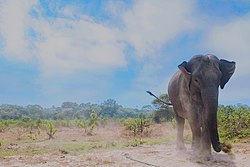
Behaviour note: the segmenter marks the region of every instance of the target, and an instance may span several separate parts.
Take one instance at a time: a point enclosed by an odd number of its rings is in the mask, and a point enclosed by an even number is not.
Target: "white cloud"
[[[155,68],[161,59],[157,60],[150,55],[162,57],[170,54],[159,55],[158,53],[162,46],[166,44],[185,31],[191,29],[195,23],[192,19],[193,1],[187,0],[170,1],[160,0],[140,0],[136,1],[132,4],[127,4],[124,8],[124,4],[116,1],[109,1],[106,6],[112,16],[111,20],[96,22],[92,16],[88,16],[82,13],[78,6],[71,5],[67,5],[63,7],[57,7],[58,2],[53,5],[48,5],[51,9],[58,17],[48,15],[38,1],[32,0],[22,1],[18,0],[0,1],[0,34],[4,41],[4,55],[11,59],[17,59],[23,61],[36,61],[41,73],[41,77],[36,80],[42,85],[42,91],[47,94],[51,93],[56,95],[64,90],[71,90],[64,85],[72,83],[68,74],[79,73],[83,73],[83,77],[90,74],[94,77],[84,78],[83,84],[87,82],[96,86],[92,89],[101,94],[105,91],[99,82],[109,84],[112,77],[107,74],[106,69],[113,69],[119,67],[125,67],[127,63],[126,56],[124,52],[127,44],[134,47],[137,56],[141,58],[138,66],[142,65],[142,68],[136,67],[138,72],[132,86],[138,92],[145,91],[144,88],[160,87],[165,90],[165,84],[160,77],[153,75],[162,70],[162,66]],[[57,83],[64,80],[70,82],[58,87]],[[109,76],[101,79],[98,74]],[[82,86],[79,89],[86,91]],[[158,85],[159,81],[163,84]],[[76,81],[74,77],[72,80]]]
[[[249,75],[250,73],[249,58],[250,49],[249,45],[250,41],[250,15],[246,15],[245,17],[242,17],[232,21],[226,24],[217,26],[213,28],[211,32],[208,35],[207,41],[205,41],[205,45],[224,57],[230,60],[236,61],[237,64],[236,75]]]
[[[4,40],[5,40],[4,45],[4,53],[9,57],[14,58],[20,60],[27,60],[31,59],[31,52],[28,51],[29,47],[30,47],[29,38],[26,33],[27,33],[27,29],[30,22],[29,10],[35,3],[36,5],[36,1],[32,0],[21,1],[17,0],[10,0],[6,1],[2,0],[1,2],[0,0],[0,35],[3,36]]]
[[[21,60],[29,60],[33,59],[37,60],[43,76],[48,76],[58,74],[68,74],[78,70],[89,71],[93,71],[118,67],[124,67],[126,64],[125,57],[123,53],[125,45],[120,40],[117,29],[108,27],[107,25],[95,22],[89,17],[80,13],[74,13],[79,11],[77,7],[70,6],[61,9],[55,8],[55,12],[64,17],[59,17],[50,19],[49,16],[45,17],[42,9],[36,1],[27,1],[23,2],[18,0],[14,0],[10,1],[1,1],[1,12],[0,25],[1,35],[5,41],[4,50],[5,57],[14,58]],[[33,17],[29,14],[33,6],[38,16]],[[31,28],[33,32],[33,35],[27,33]],[[73,17],[77,14],[77,19]]]
[[[218,25],[212,28],[210,32],[207,35],[207,39],[204,43],[205,48],[209,48],[215,52],[219,58],[223,58],[232,61],[236,61],[236,70],[234,74],[225,88],[221,93],[221,97],[220,98],[222,103],[231,104],[239,103],[243,101],[243,103],[249,101],[249,96],[250,92],[248,88],[250,72],[249,60],[250,46],[249,48],[250,40],[250,14],[242,17],[235,19],[227,23],[222,25]]]
[[[85,17],[81,17],[80,20],[62,19],[56,19],[53,23],[49,23],[43,20],[38,22],[36,26],[36,30],[42,35],[42,40],[37,42],[37,46],[40,54],[39,61],[46,75],[52,70],[57,73],[70,73],[76,70],[93,71],[100,70],[104,68],[122,67],[126,64],[125,60],[125,56],[123,54],[124,44],[119,42],[119,40],[116,36],[116,30],[104,26],[100,24],[94,22],[90,19],[86,19]]]
[[[153,1],[149,0],[139,0],[134,2],[131,7],[125,6],[118,2],[112,2],[109,7],[110,11],[116,18],[120,18],[123,26],[121,30],[123,38],[135,49],[136,55],[139,59],[141,65],[139,70],[137,72],[136,77],[133,81],[132,88],[121,95],[122,101],[135,101],[139,104],[143,104],[150,103],[152,99],[144,92],[147,90],[153,90],[156,94],[166,92],[169,76],[163,76],[165,67],[166,69],[166,64],[169,59],[164,57],[174,57],[172,55],[161,52],[162,47],[182,33],[190,30],[194,28],[195,22],[192,17],[194,4],[194,1],[173,1],[157,0]]]
[[[180,1],[173,1],[159,0],[155,1],[149,0],[140,0],[135,2],[135,3],[131,9],[126,11],[122,16],[124,22],[125,28],[125,34],[126,38],[134,47],[138,55],[142,57],[146,55],[154,55],[157,50],[162,47],[162,45],[169,41],[174,39],[178,35],[184,31],[190,29],[194,23],[191,16],[193,8],[193,2],[184,0]]]
[[[193,23],[190,16],[192,9],[192,3],[189,1],[171,1],[160,0],[156,1],[144,0],[136,1],[131,8],[123,8],[120,13],[116,8],[122,8],[121,3],[107,3],[107,10],[110,9],[112,14],[117,16],[124,25],[124,27],[114,27],[109,26],[105,23],[95,22],[88,16],[82,14],[77,6],[70,5],[60,8],[53,6],[54,11],[60,17],[54,17],[46,16],[38,1],[29,1],[12,0],[8,1],[1,1],[1,7],[0,24],[1,35],[5,41],[4,50],[4,54],[9,58],[13,58],[21,60],[37,60],[42,73],[45,77],[56,74],[68,74],[78,70],[89,71],[101,70],[106,68],[110,69],[118,67],[123,67],[127,64],[124,53],[126,41],[133,46],[137,52],[139,56],[152,55],[167,42],[183,31],[191,27]],[[36,12],[37,16],[33,16],[29,13],[32,9]],[[33,34],[28,34],[31,29]]]

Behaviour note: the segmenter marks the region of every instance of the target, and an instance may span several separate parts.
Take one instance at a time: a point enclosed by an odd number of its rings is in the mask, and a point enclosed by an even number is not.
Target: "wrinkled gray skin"
[[[210,159],[211,155],[211,143],[215,152],[221,152],[221,147],[217,127],[217,118],[218,96],[218,92],[219,86],[223,89],[225,85],[233,74],[235,70],[235,62],[230,62],[226,60],[219,60],[216,56],[212,55],[199,55],[194,57],[188,62],[185,61],[178,66],[180,70],[173,76],[169,84],[168,88],[168,92],[170,100],[173,105],[173,107],[177,124],[177,150],[186,150],[183,139],[183,131],[185,119],[187,119],[190,125],[192,132],[192,149],[199,155],[206,158],[206,159]]]

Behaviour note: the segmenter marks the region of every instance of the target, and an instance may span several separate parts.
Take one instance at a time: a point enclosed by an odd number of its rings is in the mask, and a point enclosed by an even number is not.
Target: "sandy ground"
[[[61,145],[61,142],[73,141],[77,142],[79,141],[83,142],[98,141],[124,141],[129,140],[124,136],[124,132],[121,133],[121,127],[110,126],[103,129],[97,130],[96,134],[90,137],[82,135],[80,129],[63,129],[59,130],[55,140],[47,141],[36,142],[36,148],[48,148],[53,147],[51,153],[27,155],[20,154],[20,155],[0,157],[0,166],[9,167],[20,167],[18,166],[27,167],[35,166],[42,167],[63,167],[70,166],[74,167],[81,166],[113,166],[118,167],[129,166],[142,167],[146,166],[161,167],[171,167],[186,166],[191,167],[202,166],[222,167],[220,166],[231,167],[248,167],[250,164],[250,143],[233,144],[233,156],[223,153],[212,153],[213,157],[210,161],[203,161],[193,156],[189,143],[185,146],[189,149],[185,152],[176,152],[173,141],[165,142],[158,144],[151,145],[147,144],[144,144],[137,147],[123,147],[103,148],[103,147],[91,149],[86,152],[65,152],[59,149],[55,146],[56,144]],[[166,126],[162,125],[153,128],[153,140],[165,134],[170,134],[175,131],[167,130]],[[24,143],[23,146],[21,142],[16,145],[8,145],[9,149],[21,149],[25,147],[34,147],[23,138]],[[0,134],[1,136],[14,141],[15,137],[10,133]]]
[[[38,155],[28,156],[16,156],[6,157],[0,161],[0,166],[9,166],[16,167],[20,166],[27,167],[33,166],[50,167],[83,166],[147,166],[171,167],[182,166],[188,166],[192,167],[205,166],[219,167],[223,166],[228,167],[248,167],[250,163],[250,144],[239,144],[234,146],[234,156],[230,156],[224,153],[213,153],[213,159],[209,161],[202,161],[192,156],[192,152],[193,151],[189,150],[184,153],[176,152],[173,146],[166,145],[142,146],[132,148],[114,149],[97,149],[90,152],[84,155],[78,155],[76,156],[64,154],[60,152],[51,154]]]

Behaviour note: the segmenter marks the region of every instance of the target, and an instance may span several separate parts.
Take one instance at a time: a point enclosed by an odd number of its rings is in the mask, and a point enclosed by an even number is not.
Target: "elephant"
[[[176,150],[186,150],[183,138],[183,134],[185,119],[188,120],[192,133],[192,150],[198,155],[208,160],[212,157],[211,150],[211,145],[216,152],[220,152],[222,148],[222,144],[220,143],[217,125],[217,111],[218,105],[219,85],[222,90],[235,71],[236,65],[234,61],[229,61],[222,59],[219,60],[216,56],[209,54],[207,55],[197,55],[192,57],[188,62],[184,61],[178,66],[179,70],[172,77],[168,85],[168,89],[169,99],[172,103],[177,125],[177,141]]]

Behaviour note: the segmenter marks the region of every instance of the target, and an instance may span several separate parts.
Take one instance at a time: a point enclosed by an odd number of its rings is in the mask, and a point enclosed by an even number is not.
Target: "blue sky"
[[[19,105],[38,104],[45,106],[59,106],[62,102],[69,101],[80,103],[100,103],[109,98],[115,99],[119,103],[126,107],[141,107],[150,103],[153,99],[144,92],[149,89],[159,95],[166,92],[169,79],[177,70],[177,65],[197,54],[213,54],[220,58],[237,62],[237,68],[235,73],[224,89],[220,91],[219,103],[227,105],[240,103],[250,105],[250,90],[248,86],[250,82],[250,68],[249,64],[250,44],[250,1],[244,0],[182,0],[178,1],[158,0],[77,0],[73,1],[69,0],[27,0],[23,1],[17,0],[0,0],[0,104],[15,104]]]

